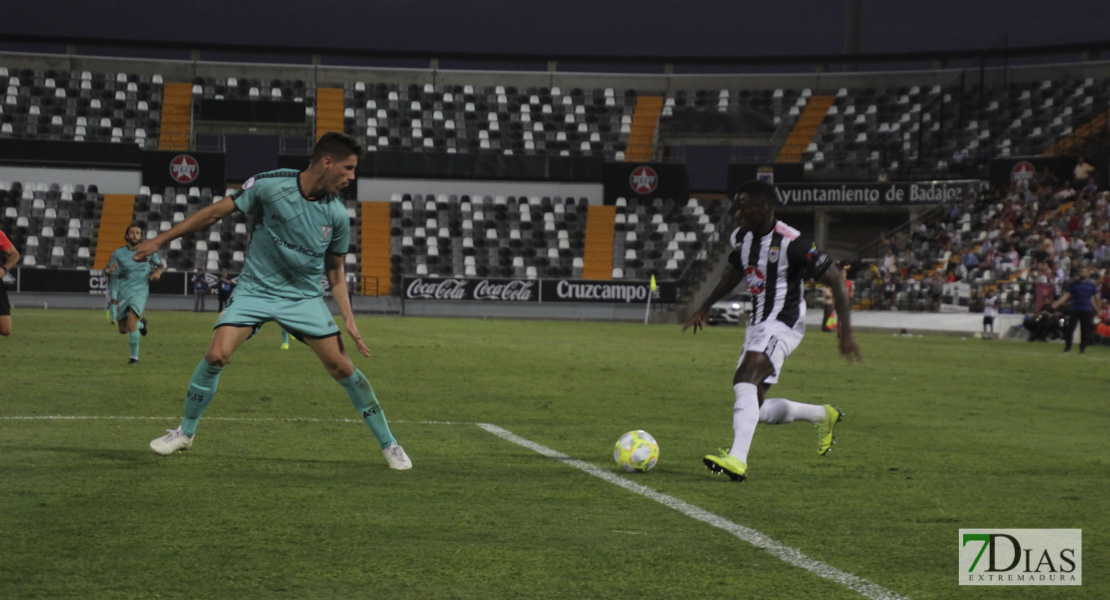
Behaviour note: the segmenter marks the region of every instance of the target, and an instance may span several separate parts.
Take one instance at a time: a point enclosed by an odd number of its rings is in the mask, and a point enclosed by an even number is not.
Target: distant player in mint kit
[[[312,348],[330,374],[341,385],[379,443],[390,469],[411,469],[411,461],[391,433],[382,409],[367,378],[356,368],[344,348],[341,335],[323,297],[321,276],[326,274],[349,336],[363,356],[371,355],[355,323],[347,291],[343,260],[349,245],[349,217],[339,194],[355,178],[355,169],[363,149],[357,140],[342,133],[327,133],[317,143],[309,166],[305,171],[277,170],[260,174],[246,181],[240,190],[200,210],[167,231],[141,244],[136,254],[137,261],[156,252],[166,242],[208,228],[237,210],[252,216],[253,228],[243,271],[224,311],[219,314],[208,350],[196,368],[189,384],[180,427],[149,443],[154,452],[165,455],[191,448],[199,418],[216,393],[218,378],[234,352],[265,323],[274,321]]]
[[[111,293],[115,300],[114,316],[120,333],[128,335],[130,351],[129,365],[135,365],[139,362],[140,338],[148,334],[147,321],[143,316],[149,293],[149,282],[158,280],[167,268],[156,253],[145,255],[141,261],[135,258],[138,245],[142,240],[142,228],[132,224],[125,233],[126,245],[114,251],[105,270],[110,279],[112,288]]]
[[[838,342],[841,354],[851,360],[862,360],[851,329],[849,296],[842,275],[831,259],[796,229],[775,218],[776,190],[772,184],[752,180],[739,188],[733,206],[736,228],[730,236],[731,253],[721,279],[701,308],[684,324],[683,331],[692,326],[695,332],[705,325],[712,304],[725,296],[743,281],[753,296],[753,308],[740,359],[733,378],[735,400],[732,421],[735,439],[729,449],[704,457],[703,462],[711,472],[727,474],[734,482],[747,479],[749,449],[758,423],[780,424],[800,420],[815,423],[818,433],[818,454],[826,454],[832,445],[834,427],[843,414],[835,406],[807,404],[780,398],[765,398],[767,390],[776,383],[785,360],[801,342],[804,334],[806,306],[803,284],[807,280],[815,280],[830,288],[840,329]]]

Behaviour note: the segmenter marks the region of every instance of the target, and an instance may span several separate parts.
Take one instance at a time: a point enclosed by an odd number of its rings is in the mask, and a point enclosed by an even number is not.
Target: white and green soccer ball
[[[642,430],[633,430],[622,435],[615,445],[614,452],[614,460],[625,472],[647,472],[655,466],[659,456],[659,446],[654,437]]]

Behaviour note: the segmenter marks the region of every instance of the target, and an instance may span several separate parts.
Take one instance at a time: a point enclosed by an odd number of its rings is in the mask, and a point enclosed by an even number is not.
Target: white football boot
[[[382,451],[390,468],[396,470],[407,470],[412,468],[412,463],[402,447],[394,443]]]
[[[155,439],[150,442],[150,446],[153,451],[163,456],[167,456],[179,451],[185,451],[191,448],[193,438],[184,435],[180,426],[177,429],[167,430],[167,435]]]

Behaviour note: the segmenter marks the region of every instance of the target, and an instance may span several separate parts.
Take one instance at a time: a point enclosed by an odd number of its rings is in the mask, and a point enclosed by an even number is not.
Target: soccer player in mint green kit
[[[279,170],[262,173],[246,181],[239,191],[200,210],[167,231],[139,245],[136,260],[152,255],[164,244],[179,237],[205,229],[237,210],[252,216],[253,228],[242,275],[226,306],[218,318],[208,350],[195,369],[187,391],[180,427],[149,443],[153,451],[166,456],[192,447],[198,420],[216,393],[218,378],[237,348],[267,322],[274,321],[309,346],[319,357],[330,375],[341,385],[379,443],[390,469],[411,469],[411,461],[391,433],[379,403],[367,378],[356,368],[344,348],[341,335],[323,297],[321,277],[326,274],[346,329],[362,356],[371,355],[358,330],[347,293],[342,257],[348,251],[350,222],[339,193],[355,178],[355,168],[364,148],[349,135],[331,132],[320,137],[309,166],[305,171]]]
[[[135,258],[136,248],[142,240],[142,229],[133,224],[127,230],[125,235],[126,245],[114,251],[105,270],[111,281],[112,289],[116,304],[114,315],[120,333],[128,335],[130,350],[129,366],[139,363],[140,336],[147,336],[147,321],[143,316],[149,292],[149,282],[158,280],[167,268],[156,253],[145,255],[141,260]]]

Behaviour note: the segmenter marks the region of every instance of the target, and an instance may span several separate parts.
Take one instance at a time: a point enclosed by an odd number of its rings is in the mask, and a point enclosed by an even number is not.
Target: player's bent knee
[[[222,368],[228,364],[230,356],[220,352],[209,351],[205,354],[204,359],[207,364],[213,367]]]

